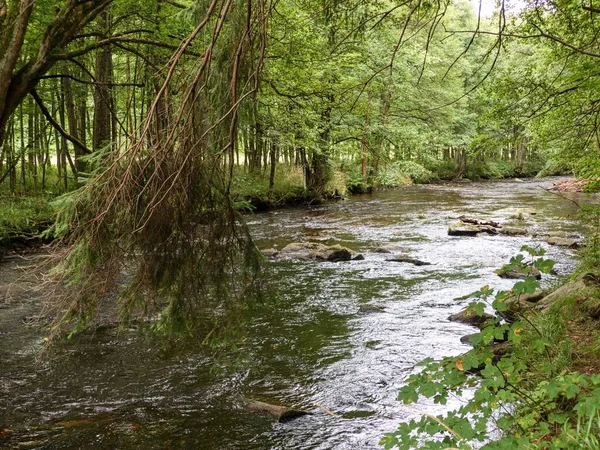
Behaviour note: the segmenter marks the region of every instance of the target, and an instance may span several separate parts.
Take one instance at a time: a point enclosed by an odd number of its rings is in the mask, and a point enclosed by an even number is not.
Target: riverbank
[[[3,252],[12,251],[22,251],[39,245],[46,241],[40,235],[54,222],[54,210],[50,204],[52,198],[44,196],[28,197],[11,196],[5,194],[0,196],[0,257]]]
[[[540,167],[531,165],[527,170],[518,171],[512,164],[503,161],[475,164],[471,165],[460,180],[455,180],[456,168],[453,162],[439,163],[430,169],[413,162],[405,162],[401,164],[392,164],[380,170],[377,177],[369,184],[362,181],[362,175],[346,171],[341,168],[334,169],[322,193],[318,193],[305,189],[301,167],[281,165],[276,181],[270,187],[268,178],[264,172],[249,173],[242,167],[237,167],[232,187],[233,197],[236,209],[246,212],[263,212],[291,206],[318,204],[324,200],[333,200],[342,199],[348,196],[406,187],[416,184],[432,184],[456,181],[467,182],[481,180],[495,180],[516,177],[534,177]],[[56,210],[52,205],[55,195],[22,196],[1,193],[0,198],[0,253],[12,250],[27,249],[48,241],[42,240],[40,236],[54,221]],[[588,183],[567,183],[570,190],[580,189]]]
[[[424,371],[410,376],[398,397],[407,405],[422,397],[433,398],[436,403],[443,402],[450,395],[460,395],[464,388],[473,392],[458,410],[435,417],[430,415],[400,426],[397,432],[387,434],[382,440],[385,448],[436,448],[440,435],[445,435],[444,447],[470,448],[475,443],[488,443],[481,448],[499,449],[524,448],[545,450],[578,448],[600,449],[600,272],[598,261],[590,261],[590,248],[577,271],[555,290],[542,290],[533,277],[517,283],[509,290],[495,291],[486,286],[472,295],[474,299],[466,309],[449,319],[479,327],[479,332],[465,336],[462,340],[471,344],[473,349],[457,356],[426,363]],[[555,262],[543,258],[543,251],[525,247],[521,250],[531,258],[527,264],[523,259],[511,259],[511,266],[527,271],[533,266],[550,273]],[[591,266],[595,270],[582,273],[582,268]]]

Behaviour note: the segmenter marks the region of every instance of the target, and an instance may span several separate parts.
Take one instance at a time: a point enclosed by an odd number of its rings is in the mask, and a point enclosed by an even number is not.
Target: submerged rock
[[[249,400],[247,403],[247,408],[252,411],[265,412],[273,416],[280,422],[285,422],[298,417],[306,415],[311,415],[311,413],[303,410],[295,409],[289,407],[277,405],[255,400]]]
[[[363,305],[359,306],[359,313],[362,314],[378,313],[385,312],[385,307],[378,305],[364,304],[366,305]]]
[[[361,254],[357,254],[356,256],[352,257],[353,262],[354,261],[358,261],[365,260],[365,257]]]
[[[413,264],[416,266],[420,266],[431,265],[431,263],[408,257],[397,257],[395,258],[388,259],[385,261],[391,262],[408,263]]]
[[[393,252],[389,249],[385,247],[377,247],[373,252],[375,253],[388,254],[392,253]]]

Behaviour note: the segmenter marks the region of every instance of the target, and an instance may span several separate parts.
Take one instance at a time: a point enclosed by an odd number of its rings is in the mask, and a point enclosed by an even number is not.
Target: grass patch
[[[0,248],[7,247],[19,243],[24,243],[35,238],[39,237],[40,233],[53,223],[54,217],[54,211],[49,203],[51,199],[45,196],[31,197],[22,197],[7,195],[0,195]]]

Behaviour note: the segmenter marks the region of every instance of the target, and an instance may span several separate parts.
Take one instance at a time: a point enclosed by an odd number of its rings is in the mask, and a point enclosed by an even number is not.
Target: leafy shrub
[[[397,161],[379,170],[377,174],[376,180],[379,185],[386,186],[404,186],[414,183],[426,183],[430,182],[435,178],[432,172],[421,165],[413,161]]]
[[[457,167],[456,163],[452,160],[437,160],[429,162],[425,167],[432,172],[435,178],[442,180],[451,180],[456,177],[457,171]]]
[[[561,160],[550,158],[546,162],[540,170],[537,176],[542,177],[571,174],[573,171],[573,165],[565,160]]]
[[[460,396],[467,389],[472,389],[472,393],[458,409],[439,416],[427,415],[420,419],[401,424],[396,432],[387,434],[381,441],[385,448],[416,449],[478,448],[511,450],[516,448],[547,449],[597,448],[600,423],[598,408],[600,401],[600,374],[589,375],[569,370],[571,349],[564,325],[569,318],[560,307],[540,318],[520,313],[508,322],[500,318],[508,309],[508,299],[535,292],[541,286],[533,277],[515,283],[510,291],[495,292],[486,285],[473,295],[478,299],[470,304],[469,310],[482,317],[487,304],[499,314],[495,318],[489,319],[479,333],[470,339],[474,349],[462,355],[437,361],[429,359],[422,362],[423,370],[409,377],[397,398],[407,404],[417,401],[421,397],[432,398],[435,403],[445,405],[449,396]],[[530,261],[514,257],[512,264],[531,264],[547,274],[552,268],[554,262],[542,258],[543,251],[524,246],[521,250],[532,256]],[[489,423],[495,423],[498,431],[490,429]],[[504,346],[504,351],[498,351],[500,345]]]
[[[53,220],[54,211],[50,205],[47,197],[17,197],[3,194],[0,198],[0,245],[8,244],[15,236],[28,237],[38,236]]]
[[[486,179],[499,179],[511,177],[515,175],[515,167],[511,162],[505,161],[482,161],[476,160],[467,164],[464,176],[469,179],[473,180]]]

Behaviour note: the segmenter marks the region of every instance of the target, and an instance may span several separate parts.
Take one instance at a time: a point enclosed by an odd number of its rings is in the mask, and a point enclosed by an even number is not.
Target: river
[[[580,234],[575,200],[596,201],[596,197],[583,194],[558,195],[547,191],[552,179],[420,186],[376,193],[307,208],[287,209],[248,216],[248,221],[259,248],[281,248],[291,242],[311,240],[342,244],[364,255],[363,261],[325,262],[286,260],[266,263],[280,293],[276,303],[253,309],[242,340],[224,352],[194,344],[165,350],[132,330],[112,330],[79,337],[55,349],[50,355],[38,358],[44,332],[28,322],[38,313],[44,292],[34,271],[26,268],[37,255],[0,262],[0,447],[20,449],[157,449],[168,448],[215,449],[377,449],[379,439],[402,421],[441,410],[426,401],[407,408],[395,400],[402,383],[422,358],[458,354],[469,349],[459,339],[474,329],[446,320],[449,315],[463,308],[467,301],[453,300],[486,285],[506,289],[513,284],[493,273],[524,245],[541,245],[556,262],[557,276],[545,277],[544,283],[551,284],[574,268],[574,251],[545,244],[546,233]],[[514,223],[529,230],[530,235],[517,237],[500,236],[448,237],[447,225],[461,214]],[[246,410],[244,397],[306,408],[314,414],[279,424],[269,416]],[[422,267],[385,261],[394,255],[407,255],[433,263]],[[382,308],[377,312],[360,312],[359,307],[369,304]],[[393,255],[372,251],[384,245]],[[522,209],[523,220],[510,219]]]

